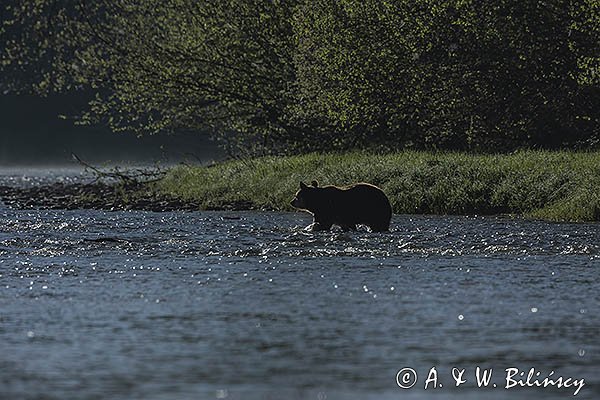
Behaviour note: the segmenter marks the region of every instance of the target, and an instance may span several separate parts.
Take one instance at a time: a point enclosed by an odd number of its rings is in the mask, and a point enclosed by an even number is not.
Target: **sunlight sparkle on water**
[[[591,372],[599,365],[597,336],[598,316],[596,266],[590,257],[600,257],[600,232],[595,225],[582,224],[576,235],[572,226],[502,218],[469,219],[460,217],[394,217],[392,233],[380,236],[358,231],[345,236],[330,232],[297,233],[300,214],[247,212],[223,234],[223,213],[207,211],[186,214],[108,213],[89,210],[52,211],[0,209],[0,259],[0,343],[4,343],[2,398],[72,397],[111,397],[95,390],[106,385],[106,371],[112,371],[126,387],[122,397],[147,398],[172,388],[200,399],[204,395],[246,398],[244,390],[261,392],[266,386],[289,387],[288,398],[299,390],[315,399],[320,388],[356,387],[356,397],[327,393],[327,399],[398,398],[392,376],[406,363],[420,371],[429,371],[432,359],[448,365],[464,359],[464,367],[475,367],[475,361],[483,358],[490,368],[519,362],[525,357],[537,370],[581,373],[595,386],[600,382]],[[481,391],[465,387],[464,398],[481,398]],[[545,400],[560,400],[566,393],[545,392]],[[224,371],[235,372],[230,388],[223,379]],[[45,393],[52,388],[70,388],[78,392]],[[461,312],[455,320],[448,317],[461,308],[469,314],[469,322]],[[89,342],[93,351],[79,351]],[[62,220],[70,222],[66,229],[60,229]],[[268,382],[256,382],[258,377],[268,377]],[[41,349],[47,359],[38,362]],[[170,379],[175,366],[177,381]],[[363,343],[366,351],[355,351]],[[568,322],[568,329],[557,329]],[[570,254],[561,253],[571,246]]]

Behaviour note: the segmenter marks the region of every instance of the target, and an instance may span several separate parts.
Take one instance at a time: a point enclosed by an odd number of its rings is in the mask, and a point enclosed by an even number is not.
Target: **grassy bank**
[[[395,213],[424,214],[491,214],[506,213],[523,215],[527,217],[558,221],[600,221],[600,152],[586,153],[528,151],[507,155],[473,155],[458,153],[435,154],[423,152],[404,152],[386,155],[376,155],[358,152],[341,154],[312,154],[289,157],[271,157],[240,161],[230,161],[209,167],[177,167],[172,169],[164,179],[156,184],[157,192],[201,204],[201,208],[221,208],[228,204],[248,204],[256,208],[290,210],[289,203],[301,180],[309,182],[315,178],[322,184],[344,185],[360,181],[369,182],[380,186],[388,195]]]

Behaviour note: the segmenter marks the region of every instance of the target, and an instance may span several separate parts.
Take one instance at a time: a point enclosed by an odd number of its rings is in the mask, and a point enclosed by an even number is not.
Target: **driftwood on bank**
[[[123,184],[136,186],[143,183],[150,183],[158,181],[164,177],[167,171],[157,165],[153,168],[135,168],[124,170],[117,167],[107,170],[103,170],[84,161],[75,153],[71,153],[72,159],[85,168],[85,170],[95,175],[95,179],[93,183],[107,179],[115,182],[119,182]]]

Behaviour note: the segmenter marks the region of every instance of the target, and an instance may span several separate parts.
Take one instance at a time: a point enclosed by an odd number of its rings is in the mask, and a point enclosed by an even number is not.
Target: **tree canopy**
[[[500,151],[524,147],[596,147],[600,138],[600,4],[595,0],[547,0],[543,2],[514,0],[312,0],[224,0],[219,2],[187,0],[8,0],[1,10],[0,88],[4,92],[32,91],[41,94],[78,90],[90,94],[89,107],[76,118],[79,123],[105,123],[116,131],[129,130],[140,134],[189,130],[212,133],[233,151],[281,153],[358,148],[393,149],[407,148]]]

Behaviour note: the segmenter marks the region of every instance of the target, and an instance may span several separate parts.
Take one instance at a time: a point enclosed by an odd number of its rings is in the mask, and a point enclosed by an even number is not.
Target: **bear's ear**
[[[301,181],[300,182],[300,188],[302,189],[306,189],[308,186]]]
[[[318,187],[319,183],[318,185],[318,181],[314,180],[311,182],[311,186],[316,187],[314,188]]]

